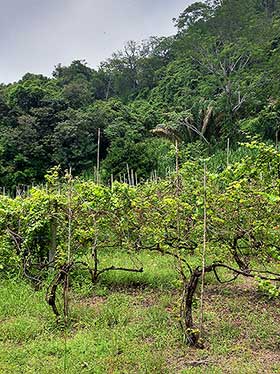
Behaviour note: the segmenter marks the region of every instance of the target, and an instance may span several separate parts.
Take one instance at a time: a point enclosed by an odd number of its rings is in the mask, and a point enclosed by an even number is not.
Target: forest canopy
[[[141,177],[146,178],[154,169],[160,174],[172,165],[172,143],[158,138],[152,130],[160,125],[176,133],[180,139],[182,150],[191,146],[210,154],[219,149],[224,149],[228,138],[233,147],[249,136],[272,142],[278,137],[280,108],[279,85],[280,32],[279,3],[274,0],[216,0],[194,3],[186,8],[173,20],[177,28],[176,35],[169,37],[154,37],[140,42],[128,41],[123,50],[116,52],[95,71],[83,60],[74,61],[68,66],[57,65],[51,78],[27,72],[18,82],[0,86],[0,186],[12,187],[21,184],[40,183],[48,169],[58,164],[64,169],[71,167],[74,174],[92,173],[96,164],[98,128],[101,132],[101,169],[104,180],[109,179],[111,174],[118,176],[126,171],[127,165]]]

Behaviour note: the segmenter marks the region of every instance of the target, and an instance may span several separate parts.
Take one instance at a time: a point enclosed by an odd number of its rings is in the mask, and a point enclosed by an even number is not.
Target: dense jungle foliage
[[[85,61],[73,61],[70,66],[56,65],[52,78],[28,73],[18,82],[0,86],[0,185],[9,188],[22,184],[28,185],[42,181],[47,170],[58,164],[64,169],[71,167],[74,175],[91,174],[96,164],[98,127],[101,131],[101,168],[103,180],[108,181],[112,173],[116,178],[127,171],[127,165],[136,172],[139,178],[147,178],[155,169],[158,175],[165,175],[167,168],[174,168],[173,144],[156,137],[152,131],[161,124],[161,133],[174,136],[182,142],[181,149],[189,149],[190,157],[210,155],[218,149],[225,149],[228,137],[233,148],[249,134],[272,142],[278,137],[280,105],[279,61],[280,57],[280,35],[279,2],[275,0],[214,0],[195,3],[186,8],[174,21],[177,27],[176,35],[169,37],[153,37],[141,42],[128,41],[123,50],[115,53],[96,70],[89,67]]]

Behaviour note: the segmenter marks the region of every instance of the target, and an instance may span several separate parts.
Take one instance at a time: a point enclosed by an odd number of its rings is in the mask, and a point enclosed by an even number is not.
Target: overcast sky
[[[121,49],[126,41],[131,40],[139,41],[150,36],[165,36],[174,34],[175,30],[171,19],[178,16],[193,0],[0,0],[0,49],[1,53],[0,66],[0,82],[12,82],[21,78],[26,72],[39,73],[51,75],[55,64],[61,63],[67,65],[76,59],[85,59],[91,67],[97,67],[101,61],[111,56],[114,51]]]

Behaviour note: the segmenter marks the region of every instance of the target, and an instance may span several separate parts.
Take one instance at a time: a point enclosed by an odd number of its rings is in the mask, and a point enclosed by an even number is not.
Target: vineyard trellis
[[[249,156],[241,162],[228,167],[218,174],[207,172],[202,163],[190,161],[181,166],[180,171],[161,180],[155,175],[151,181],[136,185],[135,180],[131,185],[115,181],[109,186],[97,184],[93,181],[61,176],[57,167],[46,176],[47,180],[45,187],[32,187],[27,195],[14,197],[0,196],[0,262],[4,272],[8,273],[17,267],[31,281],[39,286],[53,273],[53,279],[48,288],[46,298],[57,318],[68,314],[67,299],[61,312],[57,303],[57,290],[62,284],[67,295],[69,277],[74,270],[87,271],[93,283],[97,283],[105,272],[120,271],[140,273],[146,270],[136,259],[141,251],[159,252],[164,255],[173,257],[182,287],[181,307],[178,312],[185,341],[192,346],[202,347],[202,315],[199,323],[195,323],[193,314],[194,298],[202,280],[201,309],[203,314],[203,278],[212,272],[219,283],[231,282],[241,276],[273,282],[272,287],[280,281],[280,274],[267,265],[268,261],[272,264],[278,264],[280,257],[280,205],[278,168],[280,163],[280,153],[273,147],[253,142],[244,146],[255,150],[254,156]],[[133,259],[131,267],[113,264],[102,268],[100,259],[107,250],[124,252]],[[206,236],[208,252],[205,258]]]

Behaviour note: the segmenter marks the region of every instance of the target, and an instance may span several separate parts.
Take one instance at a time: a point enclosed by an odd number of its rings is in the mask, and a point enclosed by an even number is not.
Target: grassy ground
[[[71,293],[71,310],[72,324],[66,332],[56,322],[44,300],[45,291],[34,292],[31,287],[22,281],[14,280],[0,282],[0,373],[91,373],[95,374],[170,373],[280,373],[280,301],[269,301],[256,292],[255,283],[241,280],[234,284],[218,285],[209,277],[206,288],[205,301],[205,333],[206,347],[202,350],[191,349],[183,345],[178,320],[180,297],[177,280],[172,261],[160,256],[145,254],[139,259],[144,265],[146,270],[143,274],[121,273],[113,272],[104,276],[101,283],[93,289],[76,274]],[[102,261],[109,264],[112,259],[112,255]],[[194,313],[199,313],[198,307]]]

